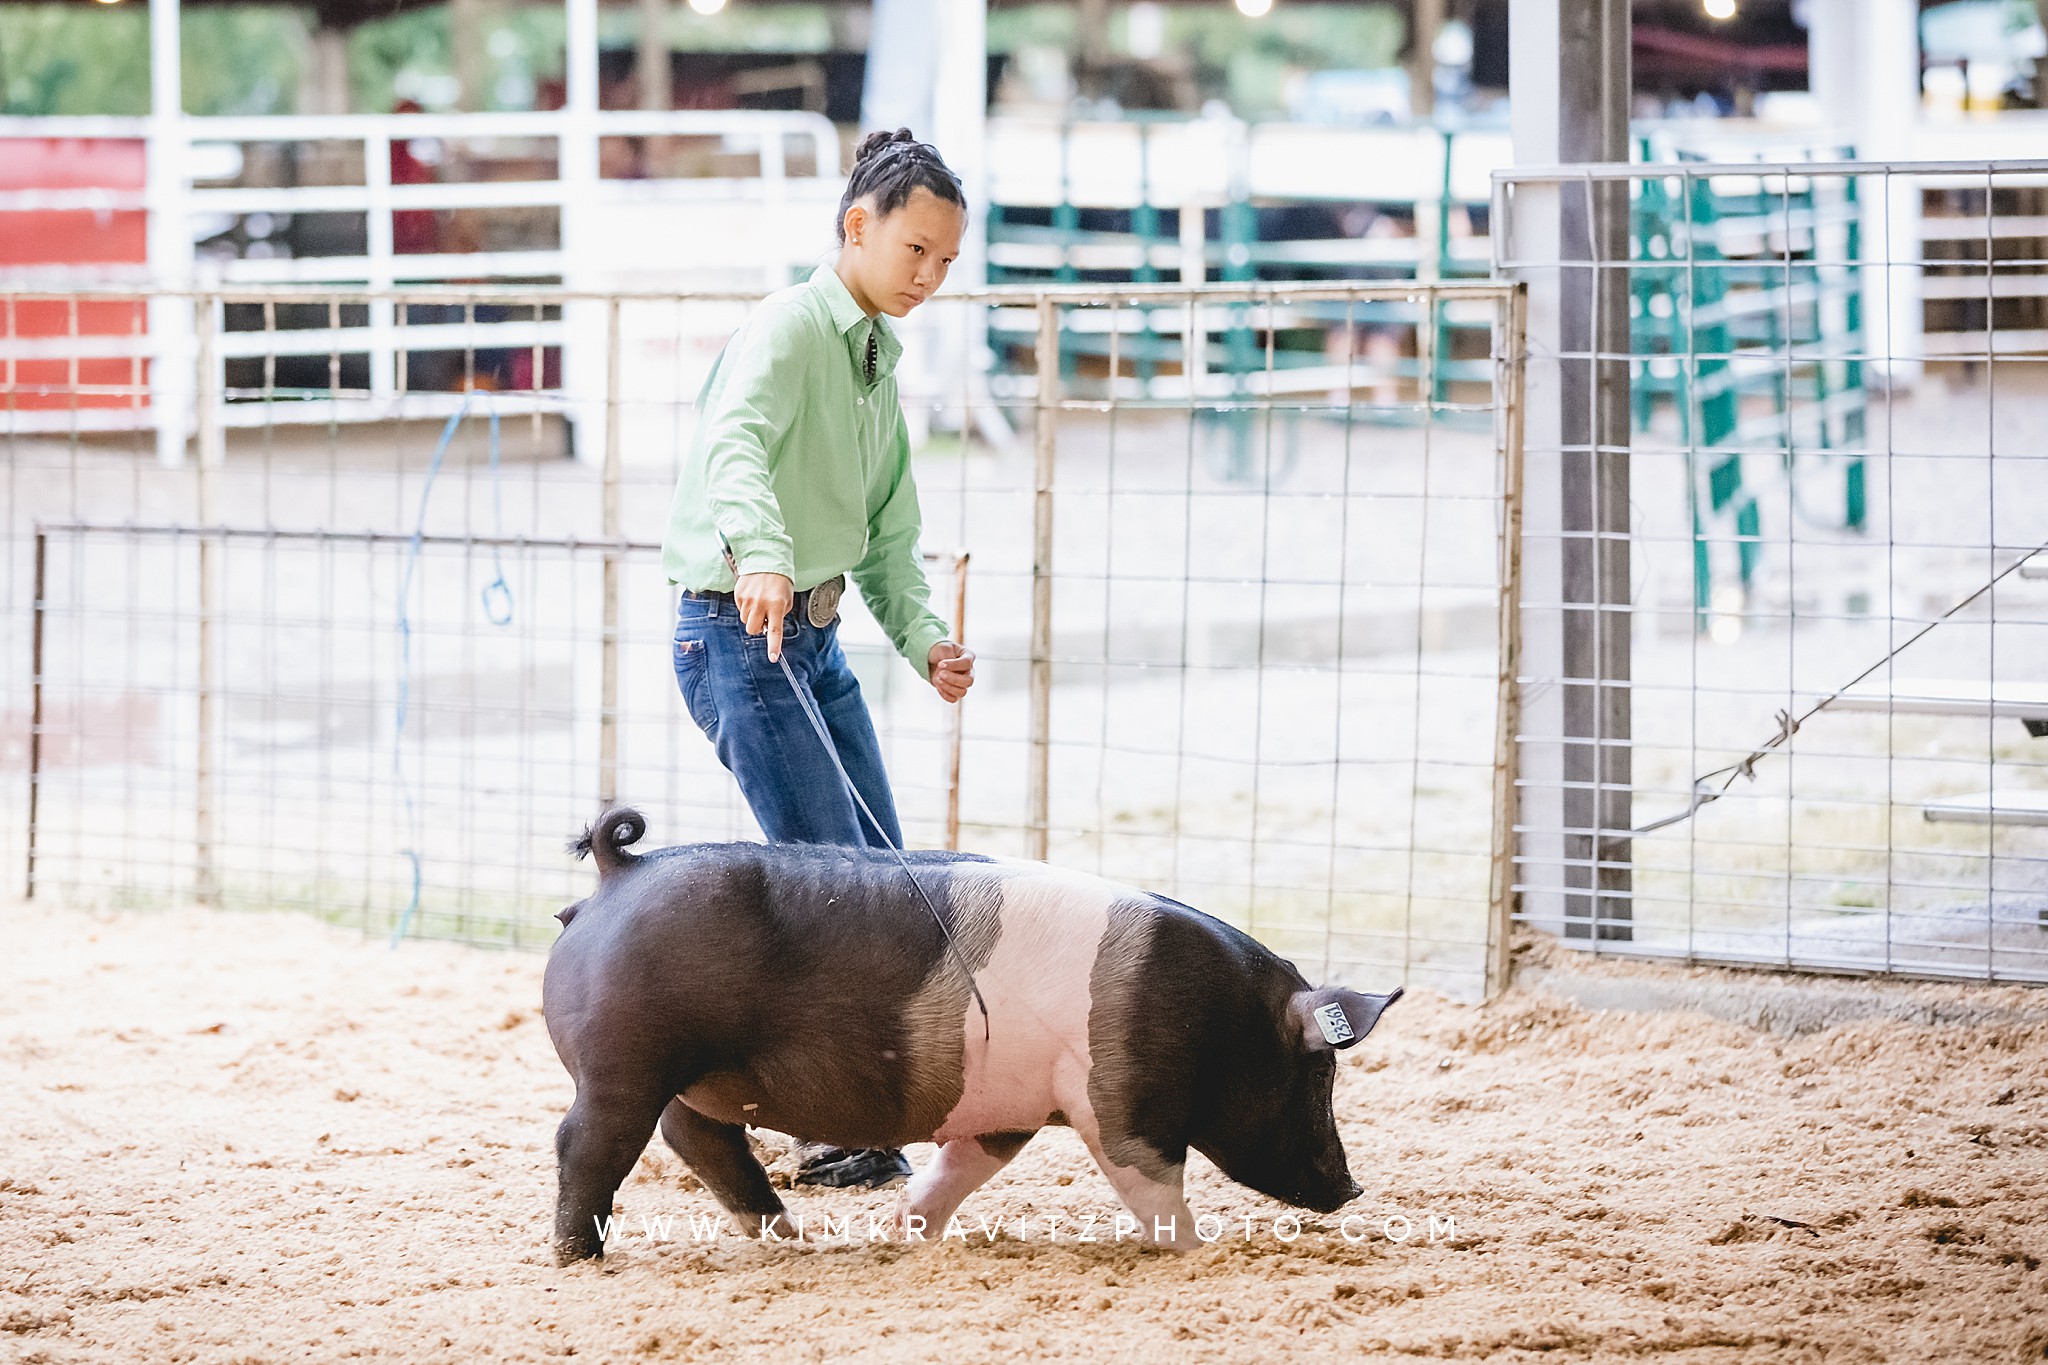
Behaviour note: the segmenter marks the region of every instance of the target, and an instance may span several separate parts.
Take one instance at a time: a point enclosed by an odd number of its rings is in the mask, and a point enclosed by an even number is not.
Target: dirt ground
[[[558,1271],[546,1251],[553,1187],[552,1132],[570,1094],[537,1012],[541,958],[422,942],[388,948],[298,917],[181,912],[84,914],[37,905],[0,911],[8,942],[0,1004],[0,1360],[63,1361],[858,1359],[1264,1359],[1283,1352],[1467,1359],[2042,1360],[2048,1340],[2048,1023],[1931,1026],[1867,1020],[1789,1039],[1685,1013],[1590,1014],[1557,997],[1519,990],[1481,1009],[1419,993],[1398,1006],[1340,1070],[1338,1116],[1363,1196],[1341,1214],[1275,1223],[1284,1212],[1198,1163],[1190,1200],[1218,1241],[1182,1256],[1115,1241],[1113,1195],[1069,1133],[1049,1130],[962,1211],[967,1235],[920,1247],[866,1241],[865,1216],[888,1211],[894,1194],[792,1194],[792,1211],[852,1221],[808,1246],[763,1246],[731,1235],[693,1242],[686,1222],[715,1208],[666,1149],[651,1149],[618,1199],[619,1226],[605,1262]],[[1922,986],[1930,1000],[1963,997],[2040,1021],[2045,997],[2016,988]]]

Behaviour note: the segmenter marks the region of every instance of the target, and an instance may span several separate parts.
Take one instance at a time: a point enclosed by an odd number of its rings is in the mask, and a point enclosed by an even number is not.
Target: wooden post
[[[26,843],[26,871],[25,898],[33,899],[36,891],[39,824],[39,809],[44,723],[44,662],[47,535],[39,529],[34,537],[34,549],[31,660],[31,708],[29,746],[29,780]]]
[[[958,852],[960,828],[960,792],[964,727],[964,699],[954,704],[951,722],[946,830],[946,848]],[[954,569],[953,639],[964,647],[968,565],[970,556],[964,548],[954,553]]]
[[[1521,601],[1523,394],[1527,331],[1526,289],[1518,288],[1501,306],[1495,392],[1500,448],[1502,491],[1501,535],[1498,550],[1498,649],[1489,912],[1483,991],[1488,1000],[1509,986],[1512,968],[1511,949],[1519,803],[1517,735],[1520,727]]]
[[[217,906],[221,892],[216,857],[218,800],[216,762],[218,740],[218,638],[220,558],[226,547],[214,534],[219,521],[216,486],[224,456],[222,373],[218,352],[219,300],[203,294],[194,302],[198,347],[196,394],[196,471],[199,528],[197,586],[197,699],[194,816],[195,856],[194,899],[202,906]]]

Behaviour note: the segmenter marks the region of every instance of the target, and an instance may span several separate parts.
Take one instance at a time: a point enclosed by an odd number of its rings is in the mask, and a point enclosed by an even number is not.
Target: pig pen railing
[[[741,799],[680,706],[666,650],[674,599],[657,554],[702,375],[750,297],[433,289],[9,295],[5,317],[48,306],[62,319],[151,306],[192,308],[199,356],[191,457],[165,467],[148,431],[67,430],[51,414],[149,402],[160,376],[147,355],[106,363],[106,326],[67,358],[49,326],[0,339],[6,413],[35,407],[37,421],[7,427],[6,728],[6,852],[35,894],[78,903],[303,908],[362,928],[541,946],[588,878],[561,846],[607,802],[641,805],[661,842],[758,836]],[[927,562],[936,606],[981,654],[979,685],[960,708],[943,706],[849,595],[844,640],[878,723],[910,842],[1045,858],[1169,893],[1246,927],[1320,977],[1369,985],[1404,979],[1475,997],[1502,978],[1519,448],[1520,292],[1511,285],[997,289],[936,299],[903,324],[902,394],[929,545],[962,547]],[[320,406],[357,400],[370,301],[395,322],[395,410],[434,420],[310,423]],[[594,315],[601,358],[462,343],[464,318]]]

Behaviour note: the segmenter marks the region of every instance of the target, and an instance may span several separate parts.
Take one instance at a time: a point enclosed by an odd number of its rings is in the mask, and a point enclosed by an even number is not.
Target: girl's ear
[[[848,207],[844,216],[842,224],[846,242],[853,245],[857,245],[866,229],[870,215],[865,205],[857,203]]]

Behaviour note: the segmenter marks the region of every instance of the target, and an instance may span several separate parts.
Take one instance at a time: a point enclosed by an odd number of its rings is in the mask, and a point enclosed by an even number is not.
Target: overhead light
[[[120,0],[98,0],[98,3],[105,4],[113,4],[120,3]]]
[[[1703,8],[1708,17],[1717,20],[1726,20],[1734,18],[1737,12],[1737,0],[1703,0]]]
[[[689,0],[690,8],[695,12],[701,15],[713,15],[719,13],[725,7],[725,0]]]
[[[1273,0],[1236,0],[1236,7],[1245,17],[1256,18],[1262,17],[1271,11]]]

